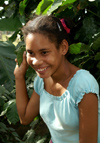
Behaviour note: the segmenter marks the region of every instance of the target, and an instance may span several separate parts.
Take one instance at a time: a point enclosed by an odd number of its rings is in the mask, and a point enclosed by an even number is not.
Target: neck
[[[59,69],[59,71],[55,74],[51,76],[52,79],[54,83],[61,83],[65,81],[71,77],[72,75],[73,70],[72,69],[73,65],[66,60],[64,64],[63,63]]]

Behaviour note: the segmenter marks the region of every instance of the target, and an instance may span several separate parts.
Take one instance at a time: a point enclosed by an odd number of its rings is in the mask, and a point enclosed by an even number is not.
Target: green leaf
[[[98,50],[99,47],[100,49],[100,37],[99,37],[95,40],[97,41],[94,41],[91,47],[92,49],[97,50]]]
[[[48,7],[51,7],[52,3],[54,2],[54,0],[43,0],[40,2],[37,7],[36,12],[37,15],[40,15],[41,13],[43,13],[43,12],[46,13],[46,11],[45,10],[47,10],[48,9]],[[44,11],[45,11],[45,12]]]
[[[22,25],[18,17],[17,16],[15,17],[8,18],[0,19],[0,31],[15,31],[22,27]]]
[[[19,121],[19,117],[17,111],[16,104],[16,100],[14,98],[12,101],[11,99],[8,103],[8,106],[6,114],[7,118],[9,121],[10,122],[13,124],[15,124]]]
[[[19,11],[20,15],[23,15],[24,13],[24,11],[27,5],[26,4],[27,0],[24,0],[20,2],[19,5]]]
[[[0,130],[3,132],[7,132],[8,129],[7,128],[5,124],[1,122],[0,123]]]
[[[62,6],[71,4],[75,2],[77,0],[67,0],[63,2]]]
[[[11,37],[10,36],[9,41],[14,42],[16,40],[18,32],[20,31],[18,30],[16,31],[15,31]]]
[[[95,60],[98,61],[100,60],[100,52],[97,52],[96,56],[95,54]]]
[[[4,94],[5,92],[5,88],[4,87],[0,85],[0,95]]]
[[[31,130],[28,130],[26,134],[25,134],[23,139],[27,139],[27,142],[25,143],[33,143],[34,138],[35,134],[35,131],[33,129],[29,129]]]
[[[48,16],[49,15],[54,11],[60,6],[62,5],[62,0],[55,0],[53,4],[52,4],[50,8],[47,12]]]
[[[14,60],[16,56],[15,55],[15,46],[9,42],[0,42],[0,85],[3,85],[1,84],[5,85],[5,86],[8,90],[12,90],[14,83],[14,76],[13,72],[15,67],[15,62]]]
[[[97,27],[96,26],[94,18],[91,16],[87,17],[83,20],[83,28],[86,35],[86,37],[84,38],[91,39],[94,34],[96,34]]]
[[[91,48],[90,47],[90,46],[83,43],[82,43],[80,51],[80,53],[84,52],[85,53],[89,52]]]
[[[100,62],[98,62],[97,67],[98,68],[100,69]]]
[[[4,98],[1,96],[0,97],[0,106],[3,106],[5,102]]]
[[[18,42],[17,49],[15,52],[17,56],[18,64],[20,65],[23,59],[23,53],[26,49],[25,48],[25,43],[24,42],[20,42],[19,44]]]
[[[79,54],[81,51],[82,43],[79,43],[75,44],[71,44],[69,48],[69,52],[72,54]]]

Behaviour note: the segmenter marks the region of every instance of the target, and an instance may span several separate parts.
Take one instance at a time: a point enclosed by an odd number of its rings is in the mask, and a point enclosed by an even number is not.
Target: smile
[[[48,67],[41,69],[37,69],[38,72],[41,72],[46,70],[47,68]]]

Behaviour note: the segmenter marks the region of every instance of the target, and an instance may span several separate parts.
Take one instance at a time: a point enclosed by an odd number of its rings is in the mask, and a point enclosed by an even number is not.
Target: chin
[[[49,78],[51,76],[49,75],[45,75],[39,74],[37,71],[37,75],[41,78],[46,79],[44,78]]]

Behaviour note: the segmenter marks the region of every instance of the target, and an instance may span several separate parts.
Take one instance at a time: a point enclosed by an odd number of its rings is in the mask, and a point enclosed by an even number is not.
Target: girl
[[[66,58],[68,51],[68,40],[69,40],[68,36],[71,31],[69,27],[65,23],[64,19],[61,19],[61,21],[53,16],[48,16],[39,16],[34,19],[30,21],[24,26],[22,30],[24,35],[26,46],[26,50],[23,55],[23,61],[21,65],[19,66],[16,58],[16,66],[14,72],[16,83],[16,100],[19,117],[22,124],[29,124],[39,113],[48,127],[51,135],[51,142],[56,143],[100,143],[100,110],[99,89],[98,84],[93,76],[87,71],[79,68],[71,64]],[[37,75],[34,82],[34,91],[29,101],[27,93],[25,81],[25,74],[28,68],[28,64],[36,71]],[[27,51],[27,59],[26,57],[26,53]]]

